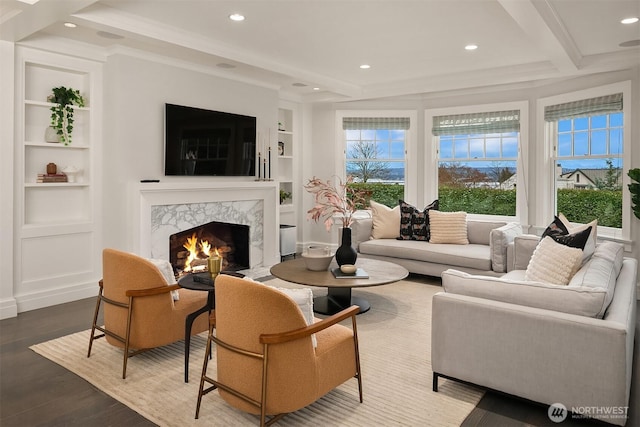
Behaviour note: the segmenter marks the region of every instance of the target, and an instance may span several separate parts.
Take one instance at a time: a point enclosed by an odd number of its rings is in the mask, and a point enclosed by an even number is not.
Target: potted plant
[[[52,88],[52,94],[47,97],[47,101],[56,104],[50,108],[51,112],[51,125],[55,130],[61,141],[67,146],[71,141],[71,134],[73,130],[74,114],[72,106],[84,107],[84,99],[78,90],[61,86]]]
[[[292,193],[290,192],[288,192],[282,189],[281,188],[279,192],[280,204],[282,204],[287,200],[291,198]]]
[[[362,192],[349,186],[353,181],[353,177],[349,175],[345,181],[338,178],[338,184],[336,185],[329,180],[325,181],[315,177],[309,180],[304,187],[309,193],[313,194],[315,202],[315,206],[307,211],[307,218],[318,222],[323,220],[326,230],[330,231],[334,221],[334,216],[341,217],[342,227],[341,246],[336,250],[335,259],[339,266],[346,264],[355,264],[357,257],[357,252],[351,247],[351,231],[350,227],[352,223],[357,204],[362,201]]]

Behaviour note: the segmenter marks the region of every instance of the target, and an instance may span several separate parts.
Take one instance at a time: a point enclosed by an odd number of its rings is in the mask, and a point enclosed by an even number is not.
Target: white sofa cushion
[[[600,311],[596,317],[601,318],[604,316],[605,312],[612,300],[618,275],[622,267],[624,253],[624,249],[623,245],[613,242],[606,241],[597,245],[593,254],[589,260],[574,276],[568,286],[604,289],[607,294]]]
[[[472,275],[456,270],[449,269],[442,273],[442,282],[445,292],[487,299],[526,306],[591,317],[597,317],[606,301],[607,295],[605,288],[598,288],[575,286],[563,286],[514,279],[524,275],[523,271],[515,271],[499,278],[486,276]]]
[[[378,203],[373,200],[370,200],[370,205],[372,213],[372,218],[373,224],[371,234],[371,239],[376,239],[389,238],[394,239],[400,236],[400,205],[397,206],[392,209],[385,205]]]
[[[493,271],[498,272],[506,272],[508,263],[507,260],[507,246],[518,236],[522,235],[522,228],[518,223],[512,222],[500,227],[491,230],[490,235],[490,245],[492,265],[491,266]]]
[[[466,212],[443,212],[435,210],[429,210],[430,237],[430,243],[435,244],[451,244],[466,245],[470,243],[467,236],[467,216]]]

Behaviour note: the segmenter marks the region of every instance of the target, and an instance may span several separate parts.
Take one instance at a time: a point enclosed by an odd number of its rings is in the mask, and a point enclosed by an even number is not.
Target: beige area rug
[[[460,425],[484,394],[480,389],[440,378],[439,393],[432,392],[432,373],[430,361],[431,298],[441,287],[405,280],[394,284],[355,290],[356,294],[369,300],[372,307],[370,311],[357,317],[363,377],[364,403],[359,404],[356,379],[350,380],[308,407],[286,416],[276,425],[289,426],[445,426]],[[102,339],[96,341],[90,358],[86,358],[89,330],[32,346],[32,350],[68,369],[153,422],[163,426],[233,426],[258,424],[258,417],[241,412],[229,406],[214,392],[204,397],[199,420],[194,419],[195,409],[206,340],[206,332],[191,340],[190,382],[185,385],[183,342],[141,354],[129,360],[126,380],[121,379],[122,352]],[[290,287],[294,286],[274,278],[269,284]],[[215,356],[209,367],[209,376],[215,373]],[[327,292],[323,289],[313,289],[318,296]]]

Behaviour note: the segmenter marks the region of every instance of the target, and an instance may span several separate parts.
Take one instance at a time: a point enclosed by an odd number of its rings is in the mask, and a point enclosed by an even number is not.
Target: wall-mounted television
[[[222,176],[255,176],[256,117],[171,104],[166,103],[165,108],[165,175]]]

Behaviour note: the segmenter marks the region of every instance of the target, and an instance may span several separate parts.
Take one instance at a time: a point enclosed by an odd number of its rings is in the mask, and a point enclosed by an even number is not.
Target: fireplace
[[[173,267],[175,274],[180,275],[191,272],[207,271],[207,258],[215,254],[222,257],[222,271],[235,271],[249,268],[250,240],[250,226],[223,222],[213,221],[208,223],[172,234],[169,238],[169,260]]]
[[[229,222],[250,226],[249,261],[250,268],[273,265],[279,262],[278,207],[277,181],[228,181],[222,179],[205,181],[143,183],[132,185],[132,251],[145,257],[170,260],[168,241],[171,235],[203,224],[209,221]]]

